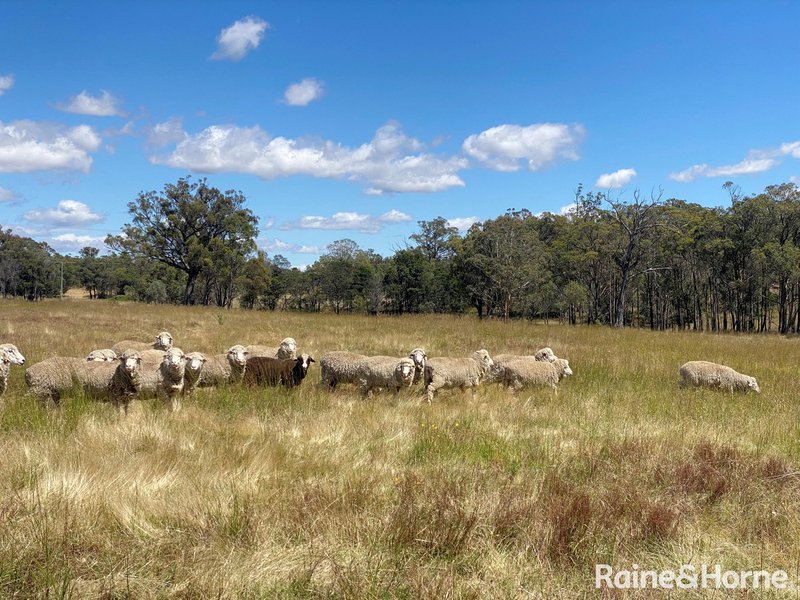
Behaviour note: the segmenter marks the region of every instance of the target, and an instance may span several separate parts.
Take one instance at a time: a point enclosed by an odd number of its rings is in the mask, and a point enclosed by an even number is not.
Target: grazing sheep
[[[272,357],[257,356],[248,358],[243,383],[250,385],[262,385],[273,386],[282,385],[288,388],[294,387],[300,384],[306,376],[310,363],[316,362],[307,353],[293,359],[280,359]]]
[[[111,349],[97,349],[89,353],[86,358],[87,361],[111,362],[115,361],[118,357],[115,351]]]
[[[706,361],[691,361],[682,365],[679,370],[680,379],[679,384],[681,388],[690,385],[696,387],[705,387],[725,390],[731,392],[737,391],[746,392],[750,390],[760,393],[760,389],[754,377],[742,374],[729,367]]]
[[[332,351],[323,355],[320,361],[321,373],[321,381],[333,391],[339,383],[345,383],[360,384],[361,378],[359,374],[366,359],[384,359],[391,362],[393,368],[401,358],[396,357],[382,356],[370,357],[345,351]],[[408,357],[414,362],[415,368],[413,383],[417,383],[424,370],[427,359],[427,355],[423,348],[416,348],[409,353]]]
[[[10,364],[19,365],[23,365],[26,359],[25,358],[14,344],[8,343],[0,344],[0,355],[7,354],[10,360]]]
[[[416,370],[416,366],[412,357],[398,359],[394,357],[382,356],[366,357],[366,359],[358,363],[357,372],[361,392],[365,397],[370,395],[375,388],[391,388],[396,396],[402,387],[409,387],[413,386]]]
[[[551,348],[546,347],[538,350],[534,355],[525,355],[499,354],[492,357],[494,364],[489,374],[487,373],[486,382],[496,382],[500,383],[502,379],[502,374],[506,363],[513,361],[523,360],[554,363],[557,359]]]
[[[7,387],[7,381],[11,364],[11,360],[8,354],[3,351],[0,355],[0,396],[2,396],[5,391]]]
[[[154,362],[151,357],[143,358],[140,377],[141,381],[138,392],[139,398],[156,397],[165,402],[170,411],[174,411],[180,409],[180,397],[183,391],[186,357],[181,349],[174,347],[166,351],[145,351],[149,352],[158,352],[161,358],[159,362]]]
[[[71,357],[53,357],[33,365],[26,370],[25,380],[32,393],[45,402],[58,403],[62,394],[79,386],[90,397],[110,399],[120,411],[127,413],[130,400],[138,393],[141,383],[140,377],[141,357],[135,352],[126,352],[114,363],[94,361]]]
[[[236,383],[241,383],[246,369],[246,364],[249,353],[245,347],[237,344],[233,346],[224,354],[214,355],[208,358],[200,374],[199,387],[206,387]]]
[[[204,366],[207,360],[203,354],[199,352],[192,352],[186,356],[186,361],[184,379],[183,395],[189,395],[193,393],[197,387]]]
[[[524,356],[516,359],[505,360],[496,370],[495,380],[511,388],[515,391],[527,386],[548,386],[557,392],[559,383],[562,378],[573,374],[566,359],[557,359],[553,362],[539,361],[528,356]]]
[[[295,359],[297,356],[296,352],[297,348],[297,343],[293,338],[288,337],[283,339],[278,347],[272,347],[260,345],[251,345],[246,347],[249,352],[249,358],[260,357],[268,357],[282,359]]]
[[[468,388],[472,389],[473,400],[476,394],[476,389],[494,363],[489,354],[484,348],[475,352],[468,358],[461,358],[441,357],[428,360],[424,371],[424,380],[428,403],[431,403],[437,390],[458,387],[463,391]]]
[[[113,351],[118,354],[124,353],[126,350],[143,351],[151,349],[162,350],[169,350],[173,345],[173,338],[169,332],[163,331],[156,335],[153,343],[126,340],[115,343],[112,347]]]
[[[320,358],[321,376],[321,382],[333,391],[339,383],[358,383],[358,366],[360,362],[367,358],[365,355],[356,354],[346,351],[333,351],[325,354]]]

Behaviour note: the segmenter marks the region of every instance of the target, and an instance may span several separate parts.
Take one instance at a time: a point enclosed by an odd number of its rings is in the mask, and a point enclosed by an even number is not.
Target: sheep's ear
[[[207,358],[203,357],[202,360],[203,363],[207,362]]]
[[[313,358],[309,356],[308,361],[309,363],[316,362]]]

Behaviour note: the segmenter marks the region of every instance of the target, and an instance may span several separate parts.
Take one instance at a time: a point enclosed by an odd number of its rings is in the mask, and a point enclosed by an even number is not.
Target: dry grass
[[[430,407],[419,403],[419,392],[364,400],[346,386],[332,394],[318,386],[316,364],[303,385],[295,389],[201,391],[175,416],[153,401],[137,404],[129,418],[119,421],[112,407],[73,395],[57,411],[42,411],[25,393],[23,370],[14,367],[0,417],[0,598],[590,598],[601,594],[592,588],[594,563],[673,569],[686,562],[720,564],[726,569],[783,568],[796,578],[800,552],[796,542],[800,521],[797,340],[762,336],[720,336],[486,322],[454,317],[364,317],[227,311],[74,301],[0,303],[0,341],[16,342],[31,363],[53,355],[81,355],[124,338],[136,339],[166,328],[186,351],[220,352],[235,343],[275,343],[290,334],[314,357],[333,349],[400,355],[421,344],[432,355],[465,355],[482,346],[491,352],[529,352],[547,344],[569,359],[575,373],[556,396],[543,389],[511,395],[493,386],[483,388],[475,401],[457,392],[442,393]],[[677,389],[677,368],[683,361],[700,358],[723,362],[757,377],[764,393],[746,396]]]

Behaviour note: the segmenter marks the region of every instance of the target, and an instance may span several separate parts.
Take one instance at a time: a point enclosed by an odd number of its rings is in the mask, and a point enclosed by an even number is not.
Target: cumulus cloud
[[[317,216],[304,216],[295,221],[288,222],[282,225],[280,229],[312,229],[335,230],[349,230],[367,233],[376,233],[382,229],[388,224],[407,222],[413,220],[411,216],[395,209],[393,209],[383,214],[376,216],[354,212],[336,212],[331,217]]]
[[[10,75],[0,75],[0,96],[2,95],[14,85],[15,79],[13,75],[9,74]]]
[[[468,217],[457,217],[449,219],[447,221],[448,226],[457,228],[461,232],[466,232],[471,226],[480,220],[475,216],[470,216]]]
[[[271,137],[259,127],[244,128],[235,126],[214,125],[181,141],[170,155],[163,158],[151,157],[151,162],[199,172],[235,172],[253,174],[265,180],[294,175],[305,175],[322,178],[345,179],[369,184],[368,193],[377,194],[388,192],[434,192],[465,185],[457,172],[469,166],[465,158],[429,154],[421,142],[405,135],[397,123],[389,123],[379,129],[371,141],[354,148],[326,140]]]
[[[101,222],[106,218],[103,215],[92,211],[89,206],[84,203],[73,200],[61,200],[56,207],[42,210],[38,209],[29,211],[24,214],[24,218],[28,221],[46,224],[53,227],[74,226],[81,226]]]
[[[596,180],[595,187],[607,189],[615,189],[620,188],[630,182],[632,178],[636,176],[637,172],[631,168],[624,168],[611,173],[603,174]]]
[[[57,124],[23,120],[5,123],[0,120],[0,172],[27,172],[43,170],[73,170],[88,172],[92,164],[90,153],[98,149],[102,141],[100,137],[91,127],[84,125],[69,127]]]
[[[149,143],[155,146],[162,147],[179,142],[188,137],[183,128],[182,120],[174,117],[166,121],[158,123],[152,127],[147,132],[147,139]]]
[[[218,46],[211,58],[217,60],[228,60],[237,61],[259,46],[266,30],[270,27],[269,23],[258,17],[250,16],[239,20],[221,31],[217,39]]]
[[[550,165],[559,160],[579,160],[578,148],[585,136],[583,125],[577,124],[542,123],[525,126],[506,124],[488,129],[480,133],[471,135],[463,142],[462,147],[465,154],[494,170],[509,172],[518,170],[523,162],[530,171],[537,171]]]
[[[740,162],[731,165],[713,166],[706,163],[697,164],[678,172],[674,172],[669,175],[670,179],[680,182],[690,182],[700,177],[729,177],[762,173],[771,169],[780,164],[783,157],[788,156],[795,158],[800,158],[800,141],[782,143],[778,148],[749,150],[747,157]]]
[[[324,92],[324,87],[322,83],[313,78],[307,78],[298,83],[291,84],[286,90],[284,94],[284,102],[289,105],[294,106],[307,106],[310,102],[320,99]]]
[[[0,203],[5,202],[11,202],[17,200],[18,198],[17,194],[13,190],[0,186]]]
[[[92,96],[85,90],[79,94],[71,98],[68,102],[58,104],[56,107],[65,112],[77,114],[97,116],[126,116],[120,105],[121,101],[107,91],[102,90],[100,96]]]
[[[270,252],[279,253],[315,254],[320,254],[322,250],[320,246],[298,244],[284,241],[276,238],[272,239],[266,239],[259,243],[260,247]]]
[[[60,252],[64,252],[77,251],[87,246],[105,249],[104,237],[77,234],[73,233],[65,233],[50,237],[47,241],[50,246]]]

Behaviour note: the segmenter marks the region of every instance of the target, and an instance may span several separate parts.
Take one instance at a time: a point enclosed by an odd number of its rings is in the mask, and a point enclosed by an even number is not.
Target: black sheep
[[[295,359],[280,359],[269,357],[248,357],[243,382],[249,385],[276,386],[281,385],[290,388],[299,385],[306,376],[310,363],[315,362],[313,358],[305,353]]]

